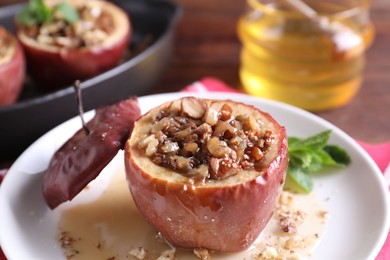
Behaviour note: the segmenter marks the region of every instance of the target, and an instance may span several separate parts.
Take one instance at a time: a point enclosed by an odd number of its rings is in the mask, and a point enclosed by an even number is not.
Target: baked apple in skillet
[[[23,87],[23,83],[25,74],[25,62],[23,54],[21,47],[15,38],[4,28],[0,26],[0,106],[6,105],[10,105],[15,103],[18,98]]]
[[[117,65],[123,56],[129,44],[131,33],[131,26],[128,15],[121,9],[108,1],[90,0],[58,0],[54,1],[30,0],[29,4],[16,16],[16,24],[17,36],[25,51],[29,73],[39,86],[48,90],[61,87],[72,83],[76,80],[84,80],[99,74]]]
[[[266,225],[272,214],[276,203],[284,184],[288,161],[286,131],[270,115],[252,106],[228,100],[208,100],[191,97],[187,97],[166,103],[150,111],[135,122],[133,130],[125,146],[125,165],[128,184],[136,205],[141,213],[165,238],[169,242],[178,247],[187,248],[202,248],[223,252],[234,252],[243,250],[252,244]]]

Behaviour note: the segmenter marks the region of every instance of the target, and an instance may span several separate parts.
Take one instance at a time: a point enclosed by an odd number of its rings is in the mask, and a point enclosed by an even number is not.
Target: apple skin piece
[[[82,128],[72,136],[53,156],[45,173],[43,183],[43,195],[48,206],[53,209],[62,203],[73,198],[91,181],[96,178],[103,169],[115,156],[119,150],[124,148],[124,145],[133,127],[134,122],[141,114],[136,96],[126,100],[99,108],[92,120],[87,123],[87,126],[90,131],[88,136]]]
[[[0,58],[0,106],[11,105],[15,103],[19,96],[23,88],[24,79],[25,75],[25,60],[23,51],[21,46],[15,38],[8,32],[2,27],[0,27],[0,37],[7,37],[10,41],[10,47],[8,52],[11,57],[5,57],[2,62]]]
[[[273,126],[276,136],[274,151],[267,164],[262,171],[241,181],[239,175],[248,173],[239,172],[236,176],[229,177],[225,180],[213,180],[199,183],[189,181],[188,178],[177,173],[154,164],[136,148],[139,137],[145,122],[150,122],[146,118],[167,107],[167,103],[152,110],[135,122],[133,131],[125,147],[125,166],[128,185],[136,205],[143,216],[174,246],[190,249],[197,248],[203,248],[220,252],[236,252],[241,251],[249,247],[263,230],[272,215],[276,203],[284,184],[288,164],[287,141],[285,128],[281,126],[268,114],[261,111],[254,107],[240,103],[241,109],[245,109],[244,113],[251,115],[259,114]],[[223,101],[229,103],[234,112],[238,104],[231,101]]]
[[[130,43],[132,31],[131,23],[127,14],[121,9],[110,2],[93,0],[94,4],[101,6],[106,11],[113,15],[115,27],[115,31],[101,45],[92,47],[69,50],[53,46],[44,45],[26,36],[20,28],[23,28],[16,23],[17,33],[17,37],[22,45],[26,56],[28,72],[40,88],[47,91],[60,88],[73,83],[76,80],[84,80],[90,78],[110,69],[117,65],[123,56]],[[82,3],[83,0],[73,1],[75,3]]]

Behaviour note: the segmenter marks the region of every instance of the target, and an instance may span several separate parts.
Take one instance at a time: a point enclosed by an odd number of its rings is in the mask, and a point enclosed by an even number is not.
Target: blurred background
[[[183,12],[175,31],[173,55],[165,73],[160,82],[152,89],[151,93],[157,93],[179,91],[185,86],[204,77],[209,76],[218,78],[234,88],[240,89],[241,85],[239,77],[239,57],[241,45],[237,35],[237,24],[240,14],[244,11],[246,2],[234,0],[175,0],[174,2],[181,6]],[[347,105],[340,108],[322,112],[315,113],[339,127],[354,138],[373,144],[390,140],[390,114],[389,110],[390,98],[390,0],[376,0],[371,2],[370,16],[375,28],[375,40],[367,52],[367,59],[362,87],[356,97]],[[23,1],[18,0],[0,0],[0,6]]]
[[[239,88],[240,82],[238,73],[239,65],[240,42],[237,37],[236,28],[238,19],[245,6],[245,1],[229,0],[215,0],[211,1],[203,0],[192,1],[188,0],[175,0],[185,10],[176,30],[175,47],[171,64],[156,91],[175,91],[180,89],[184,86],[205,76],[214,76],[221,79],[231,86]],[[363,84],[357,96],[346,106],[333,110],[315,113],[339,127],[354,138],[370,143],[390,141],[390,80],[390,0],[376,0],[371,2],[371,10],[370,15],[376,31],[375,40],[367,52],[367,59],[363,77]]]

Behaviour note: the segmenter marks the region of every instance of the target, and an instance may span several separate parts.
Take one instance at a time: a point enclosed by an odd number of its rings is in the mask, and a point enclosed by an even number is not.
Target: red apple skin
[[[28,71],[36,82],[44,89],[53,89],[61,87],[67,84],[71,84],[76,79],[84,80],[92,77],[110,69],[116,65],[123,55],[130,41],[130,32],[125,37],[116,43],[104,49],[90,50],[76,50],[59,53],[47,52],[41,49],[37,49],[28,45],[23,45],[25,51],[28,64]]]
[[[44,173],[43,184],[43,195],[46,203],[52,210],[65,201],[71,200],[85,188],[92,180],[96,178],[108,163],[112,160],[119,150],[124,148],[125,143],[133,127],[134,122],[141,114],[136,96],[124,100],[97,108],[95,115],[86,125],[89,130],[88,136],[85,132],[84,128],[81,128],[56,151],[50,161],[48,168]]]
[[[48,90],[57,89],[73,83],[76,80],[84,80],[93,77],[116,66],[124,55],[129,45],[131,39],[132,31],[131,23],[125,12],[109,2],[104,4],[112,8],[122,16],[126,17],[126,24],[123,24],[123,27],[128,28],[126,33],[119,38],[107,45],[90,48],[84,48],[73,50],[52,50],[44,48],[44,46],[37,47],[37,43],[31,44],[31,42],[27,41],[21,30],[18,30],[17,36],[24,49],[27,62],[27,66],[28,72],[41,89]],[[19,28],[18,24],[16,27]]]
[[[220,187],[192,186],[188,183],[173,183],[164,179],[154,178],[146,172],[135,162],[129,142],[126,143],[125,152],[125,168],[129,187],[136,205],[143,216],[174,246],[190,249],[197,248],[204,248],[226,253],[242,251],[250,246],[265,227],[272,215],[276,203],[284,184],[288,161],[286,130],[280,126],[278,138],[281,144],[275,158],[268,166],[263,175],[249,181],[240,184]]]
[[[22,48],[15,38],[7,32],[6,33],[5,29],[0,28],[0,33],[5,33],[11,38],[15,48],[14,53],[11,59],[3,64],[0,65],[0,106],[10,105],[14,104],[17,100],[23,88],[25,73],[25,60]]]

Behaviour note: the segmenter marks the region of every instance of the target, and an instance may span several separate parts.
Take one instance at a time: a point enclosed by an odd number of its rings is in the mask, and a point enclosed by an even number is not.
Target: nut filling
[[[23,26],[22,28],[25,32],[27,36],[42,44],[67,49],[77,49],[79,48],[96,46],[102,43],[111,34],[114,29],[114,22],[112,16],[106,11],[97,6],[92,3],[87,3],[76,8],[80,19],[74,23],[70,24],[64,20],[60,13],[56,12],[54,14],[53,20],[49,23],[34,25]]]
[[[261,122],[246,114],[241,114],[234,116],[233,107],[227,102],[215,102],[208,104],[201,99],[188,97],[173,102],[164,110],[160,110],[153,119],[151,128],[142,140],[138,142],[138,148],[157,165],[173,170],[187,176],[202,180],[208,179],[221,180],[237,174],[240,170],[251,171],[261,171],[264,167],[263,157],[275,138],[271,131],[263,128]],[[203,165],[207,165],[208,171],[197,170]]]
[[[9,37],[5,29],[1,28],[0,29],[0,65],[6,62],[6,59],[9,53],[9,51],[12,46],[12,41],[11,37]]]

